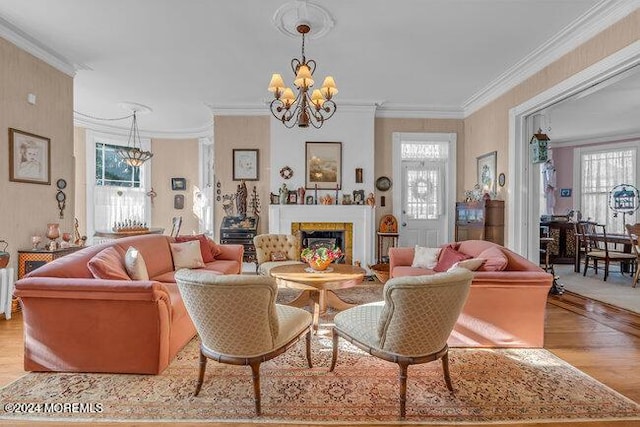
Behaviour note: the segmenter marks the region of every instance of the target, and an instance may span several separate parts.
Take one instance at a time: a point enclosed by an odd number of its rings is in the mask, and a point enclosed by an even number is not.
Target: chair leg
[[[253,383],[255,407],[256,415],[259,416],[261,415],[261,403],[260,380],[260,375],[259,371],[260,367],[260,362],[250,364],[251,367]]]
[[[453,393],[454,392],[450,376],[449,365],[448,352],[444,354],[445,355],[441,357],[444,374],[445,380],[448,390]]]
[[[339,337],[335,330],[335,328],[332,333],[333,342],[332,351],[332,359],[330,367],[329,372],[332,372],[334,369],[336,364],[338,352],[338,345]]]
[[[606,282],[608,276],[609,268],[609,263],[608,258],[606,261],[605,259],[604,276],[604,281]]]
[[[309,368],[312,368],[311,349],[311,329],[310,327],[306,335],[306,356]]]
[[[583,272],[583,276],[586,276],[586,274],[588,267],[589,262],[589,258],[586,254],[585,256],[585,263]]]
[[[398,363],[399,367],[399,385],[400,415],[401,418],[404,418],[406,414],[406,400],[407,378],[407,371],[408,365],[405,363]]]
[[[199,367],[199,373],[198,380],[194,394],[194,396],[198,396],[202,386],[207,362],[207,357],[200,350]]]
[[[635,273],[634,275],[632,287],[636,287],[640,274],[640,264],[639,266],[636,262]]]

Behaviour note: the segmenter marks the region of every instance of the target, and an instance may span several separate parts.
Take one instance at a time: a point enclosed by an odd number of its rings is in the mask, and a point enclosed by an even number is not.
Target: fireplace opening
[[[345,263],[344,231],[306,230],[301,230],[301,249],[308,248],[315,249],[323,247],[330,249],[336,247],[340,248],[343,254],[335,263]]]

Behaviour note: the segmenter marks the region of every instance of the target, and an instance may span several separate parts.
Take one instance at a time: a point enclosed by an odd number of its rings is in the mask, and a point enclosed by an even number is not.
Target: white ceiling
[[[274,27],[271,17],[286,0],[0,0],[0,18],[27,38],[60,56],[77,69],[74,80],[75,111],[99,117],[120,117],[128,113],[117,105],[123,101],[140,103],[152,107],[153,113],[138,118],[141,130],[167,135],[196,133],[211,127],[211,109],[264,108],[270,94],[265,90],[272,72],[280,72],[288,83],[293,81],[289,65],[292,58],[300,56],[300,39],[287,37]],[[400,109],[443,112],[462,117],[466,106],[507,71],[561,32],[576,27],[575,21],[611,0],[314,0],[333,16],[335,27],[325,37],[307,41],[306,56],[317,61],[316,82],[329,73],[333,75],[340,90],[336,100],[337,104],[382,102],[382,110]]]

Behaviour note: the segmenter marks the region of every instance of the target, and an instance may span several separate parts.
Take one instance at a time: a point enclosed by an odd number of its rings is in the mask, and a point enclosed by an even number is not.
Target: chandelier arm
[[[293,58],[291,61],[291,68],[293,72],[294,76],[296,76],[298,71],[298,69],[302,64],[303,66],[303,62],[296,58]]]

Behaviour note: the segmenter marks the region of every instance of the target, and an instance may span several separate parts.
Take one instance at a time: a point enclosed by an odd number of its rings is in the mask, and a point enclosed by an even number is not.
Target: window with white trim
[[[609,195],[613,187],[620,184],[629,184],[636,185],[637,170],[637,146],[602,146],[598,147],[589,147],[579,150],[580,177],[580,209],[582,213],[583,219],[590,219],[605,225],[608,233],[625,233],[622,215],[614,216],[614,212],[609,207]],[[635,222],[635,218],[627,216],[626,223]]]

